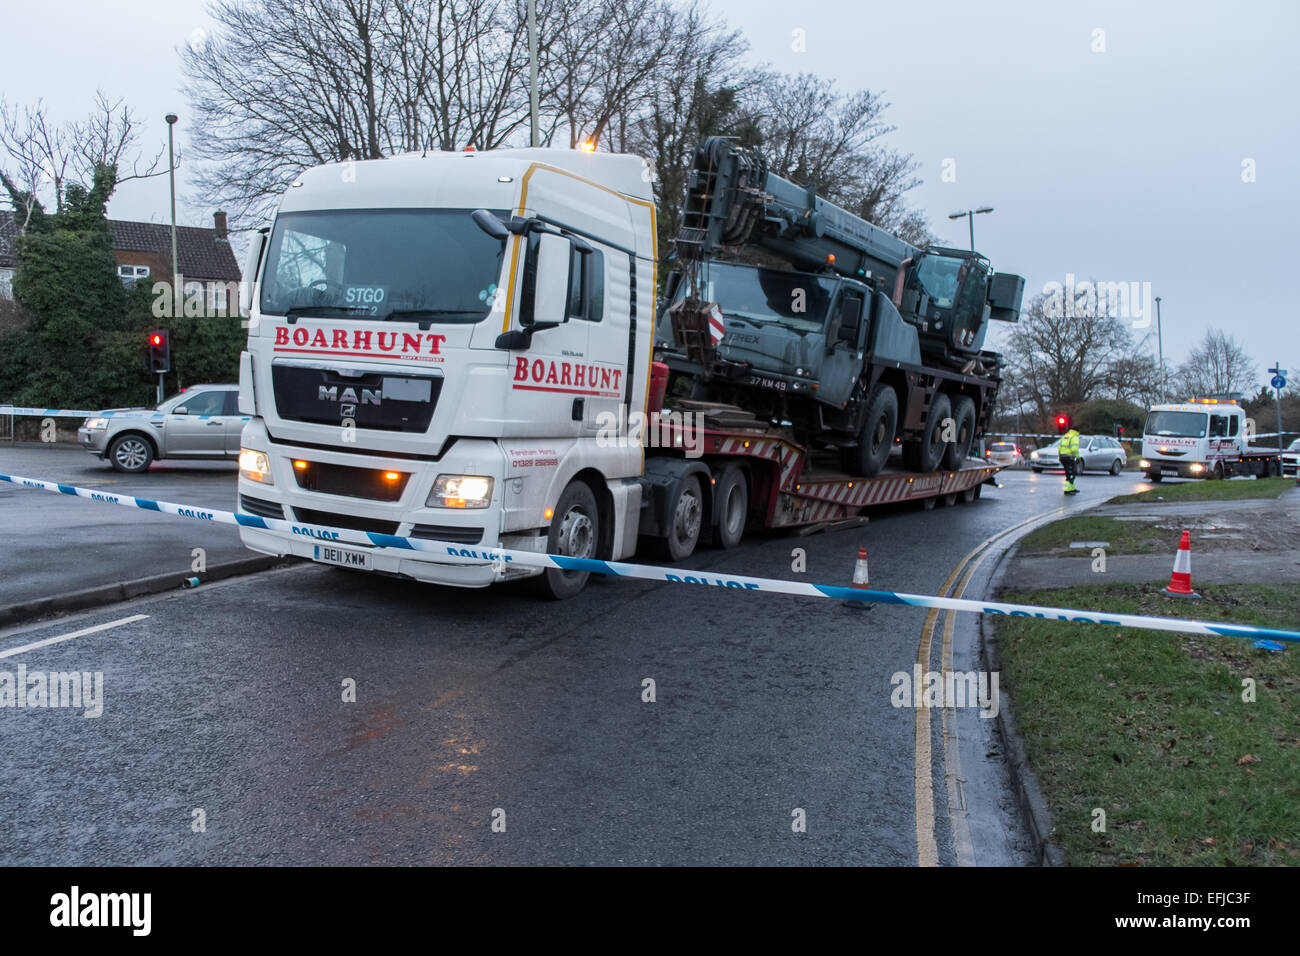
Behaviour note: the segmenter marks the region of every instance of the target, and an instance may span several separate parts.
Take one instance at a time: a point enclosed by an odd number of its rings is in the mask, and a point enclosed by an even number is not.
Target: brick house
[[[213,215],[213,227],[177,226],[177,253],[186,296],[202,290],[205,309],[212,314],[221,314],[228,308],[232,314],[238,309],[237,290],[241,275],[228,239],[226,213],[218,211]],[[146,281],[150,283],[171,281],[171,230],[169,224],[108,220],[112,229],[119,277],[125,282]],[[12,211],[0,211],[0,299],[12,299],[12,280],[17,267],[16,241],[17,225]]]

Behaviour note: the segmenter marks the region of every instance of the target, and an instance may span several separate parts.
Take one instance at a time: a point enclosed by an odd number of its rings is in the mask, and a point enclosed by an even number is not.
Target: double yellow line
[[[919,700],[912,701],[916,716],[915,731],[914,781],[917,861],[919,866],[939,866],[939,856],[935,836],[935,808],[930,710]],[[959,742],[953,709],[945,706],[942,710],[946,790],[958,866],[971,866],[975,863],[966,812],[959,755]],[[938,592],[940,596],[962,597],[973,575],[1001,541],[1028,525],[1057,517],[1065,512],[1064,507],[1048,513],[1032,516],[987,538],[959,561]],[[923,625],[916,661],[924,674],[930,671],[933,646],[940,610],[931,608]],[[950,610],[945,613],[941,647],[940,671],[946,673],[952,670],[952,648],[957,612]]]

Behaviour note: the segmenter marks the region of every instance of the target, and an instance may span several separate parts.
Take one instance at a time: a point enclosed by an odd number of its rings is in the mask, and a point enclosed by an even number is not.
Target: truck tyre
[[[898,404],[897,393],[887,384],[877,384],[870,394],[866,412],[856,448],[846,449],[843,462],[845,470],[852,474],[870,477],[879,473],[887,463],[894,441],[898,419]]]
[[[965,395],[956,395],[951,400],[951,416],[954,423],[956,440],[945,445],[942,463],[944,469],[954,471],[962,467],[971,447],[975,425],[975,405],[973,400]]]
[[[1163,476],[1162,472],[1148,472],[1146,478],[1153,483],[1158,483],[1162,481]]]
[[[745,474],[742,468],[731,463],[724,470],[715,487],[713,502],[718,543],[725,549],[733,549],[741,543],[748,518],[748,488]]]
[[[693,553],[699,540],[704,514],[703,496],[698,475],[692,474],[685,477],[680,481],[676,498],[671,504],[668,513],[667,537],[660,539],[660,550],[669,559],[675,562],[683,560]]]
[[[931,405],[922,438],[904,444],[904,466],[911,471],[926,473],[933,472],[939,468],[945,449],[943,439],[944,421],[951,417],[951,404],[947,395],[942,393],[936,393]]]
[[[144,436],[134,433],[126,433],[113,440],[108,452],[108,459],[115,471],[129,473],[140,473],[147,470],[154,457],[153,444]]]
[[[1123,465],[1120,459],[1115,459],[1112,463],[1108,473],[1112,476],[1119,476],[1122,470]]]
[[[968,489],[966,489],[960,493],[962,503],[967,504],[972,503],[979,497],[979,485],[975,485]]]
[[[594,559],[599,538],[599,516],[595,496],[588,485],[580,481],[574,481],[564,490],[555,508],[547,539],[547,552],[554,555]],[[563,600],[577,595],[587,582],[591,572],[569,571],[547,568],[537,580],[544,596],[556,600]]]
[[[1216,462],[1214,467],[1209,476],[1213,480],[1223,480],[1225,476],[1223,466],[1221,462]]]

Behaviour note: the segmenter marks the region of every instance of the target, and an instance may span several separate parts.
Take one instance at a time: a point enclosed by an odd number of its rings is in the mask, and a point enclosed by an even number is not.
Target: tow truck
[[[973,500],[998,469],[973,459],[933,474],[891,468],[869,478],[824,463],[786,428],[742,407],[665,398],[670,369],[652,355],[657,283],[655,208],[643,160],[629,155],[532,148],[455,153],[432,152],[307,169],[285,190],[272,224],[258,233],[247,254],[243,306],[249,317],[249,338],[240,362],[239,409],[251,418],[241,435],[238,511],[293,522],[290,531],[240,526],[241,540],[252,550],[467,588],[534,575],[546,596],[565,599],[581,591],[588,573],[522,568],[490,560],[494,547],[615,560],[630,558],[644,542],[681,561],[703,540],[734,548],[747,529],[809,527],[856,516],[871,505],[915,499],[929,506]],[[369,548],[320,540],[322,526],[444,541],[482,563],[451,563],[386,541]]]
[[[1249,431],[1244,411],[1234,399],[1192,398],[1185,403],[1152,405],[1149,410],[1144,429],[1140,467],[1151,482],[1159,482],[1167,475],[1185,478],[1222,479],[1238,476],[1272,477],[1282,475],[1281,449],[1256,447],[1249,444]]]

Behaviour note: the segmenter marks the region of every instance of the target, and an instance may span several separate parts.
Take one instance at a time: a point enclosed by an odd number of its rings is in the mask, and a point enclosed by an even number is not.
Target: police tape
[[[423,552],[437,558],[436,563],[489,566],[499,571],[512,564],[535,568],[592,573],[643,580],[841,600],[920,607],[1184,633],[1251,638],[1269,637],[1300,644],[1300,632],[1244,625],[953,598],[827,585],[573,557],[507,549],[476,549],[433,540],[309,524],[117,494],[36,479],[0,474],[0,481],[89,500],[221,524],[284,532],[309,540]]]
[[[28,407],[22,407],[7,405],[0,405],[0,415],[50,417],[69,417],[84,418],[97,416],[106,417],[119,413],[49,408],[44,409]]]

